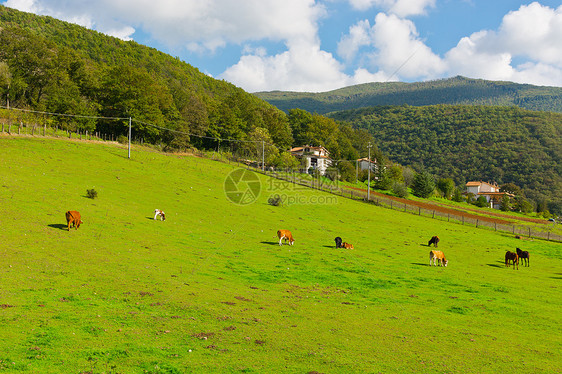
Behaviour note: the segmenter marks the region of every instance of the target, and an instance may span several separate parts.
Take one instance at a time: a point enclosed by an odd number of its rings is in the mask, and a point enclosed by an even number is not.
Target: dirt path
[[[395,201],[405,204],[419,207],[428,210],[433,210],[448,214],[467,217],[493,223],[504,224],[511,224],[515,221],[524,221],[543,224],[547,223],[545,220],[514,216],[508,216],[492,212],[486,212],[486,214],[502,218],[497,218],[475,214],[470,214],[467,210],[477,212],[476,209],[469,208],[462,210],[444,206],[437,203],[423,202],[410,200],[384,194],[375,191],[371,191],[371,194]],[[367,190],[355,187],[344,187],[360,191],[367,193]]]

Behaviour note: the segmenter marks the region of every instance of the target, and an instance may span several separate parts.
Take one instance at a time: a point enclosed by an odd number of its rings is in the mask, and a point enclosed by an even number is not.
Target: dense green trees
[[[295,163],[283,152],[295,145],[322,145],[328,149],[333,160],[354,160],[367,154],[369,141],[374,144],[374,140],[368,132],[317,114],[296,110],[288,115],[259,98],[229,83],[211,78],[189,65],[153,49],[114,38],[48,17],[36,16],[0,6],[0,103],[5,104],[8,92],[13,107],[73,115],[107,117],[103,119],[57,117],[53,120],[67,129],[97,131],[116,136],[128,134],[129,117],[133,118],[132,125],[133,137],[148,142],[163,144],[166,149],[181,149],[193,146],[200,148],[212,148],[223,147],[230,151],[258,158],[260,152],[249,151],[247,141],[267,139],[267,148],[268,162],[286,165]],[[372,147],[373,157],[385,158],[381,152]],[[226,144],[210,138],[232,139],[237,140]]]
[[[434,178],[431,174],[424,170],[423,172],[415,174],[411,187],[412,193],[416,196],[424,198],[428,198],[434,193],[436,184]]]
[[[286,115],[275,107],[231,84],[211,78],[189,65],[153,49],[131,42],[125,42],[84,28],[47,17],[37,16],[0,6],[0,105],[6,103],[9,82],[9,98],[13,107],[67,114],[121,118],[133,117],[133,136],[148,142],[162,143],[168,148],[203,147],[217,147],[217,142],[200,136],[204,136],[244,140],[256,128],[266,129],[273,143],[281,150],[289,148],[293,142],[291,130]],[[128,132],[128,120],[79,120],[61,116],[54,120],[68,129],[97,130],[117,136]],[[231,143],[228,150],[235,150],[240,143]]]
[[[388,105],[406,105],[422,106],[442,104],[481,105],[516,106],[531,110],[562,112],[562,87],[550,87],[473,79],[458,76],[452,78],[422,82],[405,83],[401,82],[377,82],[355,85],[331,91],[318,93],[302,92],[286,92],[280,91],[255,93],[260,97],[286,112],[292,109],[297,108],[322,114],[365,107]]]
[[[451,178],[459,187],[471,180],[484,180],[495,181],[501,185],[511,183],[523,189],[525,197],[536,202],[546,201],[545,209],[562,215],[562,114],[525,110],[515,107],[466,106],[437,105],[425,107],[397,106],[372,107],[330,114],[333,119],[347,122],[356,127],[368,130],[376,139],[381,150],[399,164],[410,166],[417,170],[425,170],[439,178]]]
[[[455,188],[455,184],[453,180],[449,178],[443,178],[439,179],[436,186],[439,191],[440,191],[444,198],[449,199],[451,199]]]

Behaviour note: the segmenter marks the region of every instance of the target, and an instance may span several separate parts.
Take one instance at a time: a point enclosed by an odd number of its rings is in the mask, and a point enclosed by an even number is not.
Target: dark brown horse
[[[435,248],[436,247],[437,247],[440,240],[438,236],[434,236],[429,240],[428,245],[428,246],[432,246],[430,245],[433,244]]]
[[[519,248],[516,248],[516,251],[518,256],[522,261],[523,266],[527,266],[528,268],[529,264],[530,256],[528,251],[523,251]]]
[[[515,252],[507,251],[505,255],[505,266],[508,267],[509,265],[509,261],[512,261],[513,263],[513,268],[515,269],[516,264],[518,270],[519,258],[519,257],[517,253]]]

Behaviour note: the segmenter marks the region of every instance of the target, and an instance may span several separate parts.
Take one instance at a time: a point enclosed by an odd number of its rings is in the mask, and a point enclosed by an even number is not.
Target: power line
[[[232,142],[255,143],[263,143],[269,145],[276,146],[276,145],[263,141],[255,141],[238,139],[213,137],[209,136],[190,133],[186,132],[163,127],[159,126],[149,123],[131,118],[132,121],[138,123],[148,126],[163,130],[185,135],[190,136],[213,140],[216,140],[220,142]],[[0,108],[8,110],[12,110],[36,114],[75,118],[94,119],[119,120],[129,120],[129,117],[115,117],[95,116],[91,116],[59,113],[33,110],[16,108],[12,107],[0,106]]]
[[[12,107],[0,106],[0,108],[9,110],[13,110],[36,114],[49,115],[65,117],[83,118],[90,119],[99,119],[120,120],[128,120],[128,118],[113,117],[93,116],[80,115],[72,114],[68,114],[48,112],[16,108]]]

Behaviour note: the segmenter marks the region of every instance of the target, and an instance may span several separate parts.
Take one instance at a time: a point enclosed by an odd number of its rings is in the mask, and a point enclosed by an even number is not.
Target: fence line
[[[382,196],[371,194],[367,202],[367,193],[359,190],[341,187],[334,183],[326,183],[322,179],[316,178],[304,173],[298,175],[294,172],[283,174],[273,170],[263,170],[256,165],[250,165],[247,161],[234,156],[226,157],[219,152],[214,152],[210,155],[204,152],[196,150],[192,152],[198,156],[217,161],[232,163],[245,167],[261,174],[291,183],[333,194],[342,197],[373,204],[386,208],[405,212],[416,215],[481,228],[510,233],[517,236],[542,239],[552,241],[562,242],[562,235],[556,234],[549,231],[537,231],[528,226],[518,225],[507,225],[474,218],[459,214],[444,213],[437,210],[429,210],[416,205],[399,202]],[[34,125],[30,128],[21,122],[17,128],[17,134],[11,131],[11,125],[6,132],[11,135],[20,135],[65,137],[83,140],[112,141],[116,140],[115,136],[100,133],[76,132],[43,126]],[[3,124],[0,132],[5,132]],[[311,178],[301,178],[304,174]],[[51,134],[46,130],[51,129]]]

